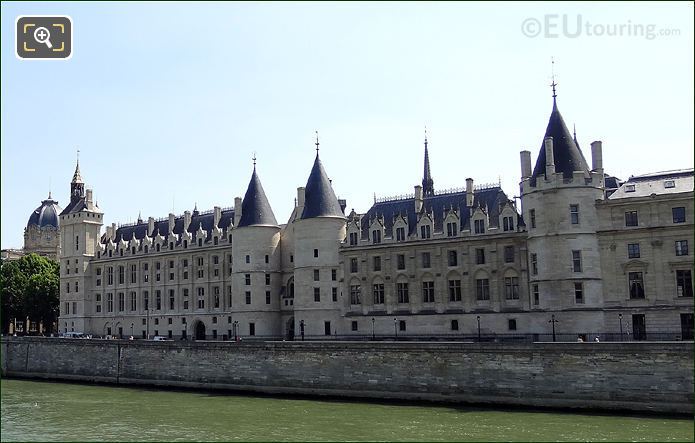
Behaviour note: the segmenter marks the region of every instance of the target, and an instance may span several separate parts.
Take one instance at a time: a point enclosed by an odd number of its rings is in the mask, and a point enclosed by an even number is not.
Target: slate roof
[[[345,216],[331,185],[330,181],[323,167],[317,152],[316,158],[305,188],[305,203],[301,219],[305,219],[319,217],[337,217],[344,218]]]
[[[200,225],[205,233],[205,242],[211,241],[212,237],[212,230],[214,222],[214,211],[207,211],[202,213],[194,214],[191,217],[191,223],[186,232],[191,233],[193,240],[196,240],[198,229]],[[134,235],[137,240],[141,240],[147,235],[148,221],[141,223],[137,223],[133,225],[122,226],[116,229],[114,244],[118,242],[122,239],[127,242],[131,240]],[[169,225],[169,219],[162,219],[154,222],[154,229],[152,235],[153,238],[159,234],[168,241]],[[218,226],[223,231],[229,228],[233,224],[234,214],[234,209],[226,209],[221,211],[221,217]],[[175,217],[173,233],[178,236],[183,233],[184,216]],[[100,238],[102,243],[107,243],[107,238],[105,234]],[[177,240],[177,246],[182,241]]]
[[[613,200],[629,198],[644,197],[654,194],[658,195],[682,193],[687,192],[692,194],[695,188],[695,174],[693,169],[686,169],[682,170],[667,171],[647,174],[638,176],[632,176],[624,183],[615,192],[610,195],[609,200]],[[673,187],[666,187],[666,181],[673,182]]]
[[[51,226],[55,228],[59,228],[59,219],[58,215],[62,210],[57,201],[53,200],[49,194],[48,199],[42,201],[40,206],[33,211],[28,221],[27,228],[32,225],[36,225],[40,227]]]
[[[369,224],[371,219],[383,216],[386,237],[392,237],[394,217],[401,214],[408,221],[409,235],[413,234],[417,227],[418,215],[415,211],[414,197],[409,198],[375,203],[367,212],[361,216],[361,239],[369,239]],[[447,193],[425,197],[423,207],[426,212],[434,215],[434,232],[442,232],[445,215],[452,207],[459,213],[460,221],[459,230],[463,231],[469,227],[470,214],[466,205],[466,191]],[[487,208],[490,226],[499,226],[499,214],[501,208],[509,199],[499,186],[493,187],[476,191],[474,195],[474,208],[478,207]],[[521,217],[516,217],[519,224]]]
[[[245,196],[242,202],[242,213],[237,227],[241,227],[254,225],[277,226],[277,221],[272,210],[257,174],[255,165]]]
[[[588,173],[589,169],[588,165],[581,151],[575,142],[574,138],[570,133],[557,107],[556,101],[554,97],[553,107],[545,134],[543,140],[548,137],[553,137],[553,153],[556,173],[562,173],[565,178],[572,178],[573,171],[582,171]],[[545,176],[546,155],[543,142],[530,180],[533,187],[538,177]]]

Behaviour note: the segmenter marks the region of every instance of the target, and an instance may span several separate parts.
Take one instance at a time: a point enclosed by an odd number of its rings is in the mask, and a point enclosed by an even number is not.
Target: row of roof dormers
[[[658,195],[671,194],[686,193],[692,196],[695,186],[695,171],[691,168],[685,169],[653,173],[630,177],[626,182],[622,183],[618,189],[610,195],[609,200],[613,200],[654,196]]]

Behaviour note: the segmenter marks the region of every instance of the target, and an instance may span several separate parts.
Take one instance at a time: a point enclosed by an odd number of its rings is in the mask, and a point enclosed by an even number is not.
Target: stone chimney
[[[217,229],[219,225],[221,218],[221,209],[219,206],[215,206],[214,209],[213,229]]]
[[[592,161],[592,170],[599,172],[602,172],[603,168],[602,153],[602,141],[595,141],[591,143]]]
[[[191,223],[191,212],[187,210],[184,213],[184,222],[183,231],[187,231]]]
[[[298,187],[297,190],[297,204],[296,217],[297,219],[301,217],[305,204],[305,188],[303,187]]]
[[[235,197],[234,202],[234,226],[236,227],[238,224],[241,218],[242,214],[242,198],[239,197]]]
[[[544,139],[544,146],[546,158],[546,176],[549,180],[555,173],[554,155],[553,146],[553,141],[552,137],[548,137]]]
[[[91,189],[87,189],[86,192],[86,196],[85,200],[88,206],[88,208],[93,202],[93,190]]]
[[[112,226],[106,226],[106,236],[107,240],[109,240],[113,238],[113,230]]]
[[[532,175],[531,162],[531,151],[525,150],[520,152],[521,174],[522,180],[531,176]]]
[[[420,213],[422,209],[424,204],[423,191],[423,187],[420,185],[416,185],[414,188],[415,199],[414,197],[415,211],[416,213]]]
[[[467,178],[466,181],[466,205],[469,209],[473,206],[474,202],[474,180],[471,178]]]
[[[171,213],[169,213],[168,233],[170,234],[173,233],[175,222],[175,214]]]
[[[148,220],[148,226],[147,235],[150,237],[152,237],[154,229],[154,219],[153,217],[149,217]]]

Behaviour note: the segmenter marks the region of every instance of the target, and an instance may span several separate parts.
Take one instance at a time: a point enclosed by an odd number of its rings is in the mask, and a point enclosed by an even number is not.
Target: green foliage
[[[11,261],[3,261],[0,265],[0,319],[3,333],[7,333],[11,321],[15,318],[23,320],[28,317],[32,321],[43,322],[45,328],[51,328],[59,312],[59,263],[32,253],[17,260]]]

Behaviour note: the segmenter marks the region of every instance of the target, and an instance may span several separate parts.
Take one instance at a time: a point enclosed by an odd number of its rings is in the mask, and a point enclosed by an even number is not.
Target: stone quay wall
[[[137,385],[243,391],[276,394],[324,395],[342,397],[531,406],[601,410],[625,410],[693,414],[693,342],[570,343],[534,343],[512,344],[489,343],[361,342],[168,342],[11,337],[3,337],[0,345],[2,376]]]

